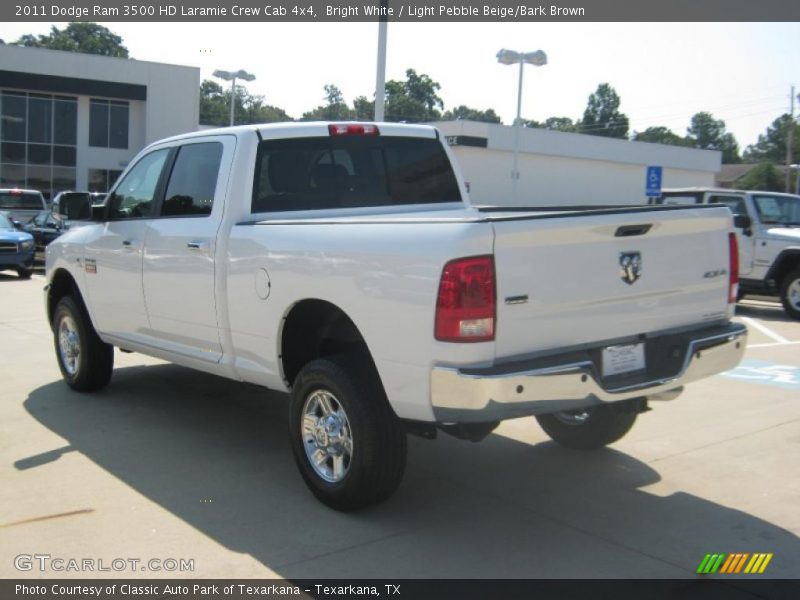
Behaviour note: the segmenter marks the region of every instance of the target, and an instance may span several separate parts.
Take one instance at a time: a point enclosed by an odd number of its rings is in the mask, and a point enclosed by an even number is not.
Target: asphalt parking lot
[[[306,489],[293,463],[286,435],[287,405],[285,396],[188,370],[137,354],[116,354],[116,370],[109,389],[94,395],[75,394],[62,384],[42,306],[43,275],[24,281],[9,273],[0,277],[0,577],[268,577],[305,578],[368,577],[539,578],[690,578],[706,553],[773,552],[767,575],[780,578],[800,577],[800,323],[787,320],[777,303],[747,299],[737,313],[751,331],[745,362],[733,372],[691,385],[677,401],[652,406],[626,438],[605,450],[589,454],[558,448],[530,418],[508,421],[478,445],[441,435],[435,442],[410,437],[407,474],[396,496],[381,506],[356,514],[339,514],[319,504]],[[132,569],[106,572],[18,571],[14,557],[33,554],[111,562],[115,559],[193,559],[193,571],[173,572]]]

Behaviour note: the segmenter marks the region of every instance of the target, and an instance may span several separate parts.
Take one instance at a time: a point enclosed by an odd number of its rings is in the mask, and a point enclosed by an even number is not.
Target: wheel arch
[[[46,305],[48,322],[52,325],[53,318],[56,307],[61,299],[67,296],[73,296],[78,303],[85,309],[86,307],[82,294],[77,283],[71,273],[66,268],[59,268],[54,272],[47,289],[47,300]]]
[[[800,266],[800,248],[789,248],[782,251],[776,258],[766,277],[767,280],[774,280],[780,287],[783,278],[795,269]]]
[[[368,346],[359,328],[346,312],[334,303],[316,298],[308,298],[298,301],[288,308],[282,320],[278,337],[279,343],[279,363],[284,381],[291,387],[297,375],[305,364],[316,358],[337,354],[354,353],[362,353],[374,365]]]

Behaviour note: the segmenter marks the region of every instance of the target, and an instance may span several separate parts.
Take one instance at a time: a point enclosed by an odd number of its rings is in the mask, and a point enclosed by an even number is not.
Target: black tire
[[[107,385],[112,375],[114,355],[113,346],[105,343],[98,336],[82,303],[67,295],[59,301],[54,312],[53,321],[54,343],[58,364],[65,381],[73,389],[84,392],[98,391]],[[62,352],[60,345],[63,326],[67,330],[62,334],[75,341],[78,346],[70,345],[70,350]],[[73,331],[75,335],[70,338],[66,331]],[[74,362],[70,362],[71,356]]]
[[[17,273],[20,279],[30,279],[32,275],[32,269],[24,267],[21,267],[17,268]]]
[[[636,420],[637,414],[623,406],[603,405],[575,411],[536,416],[538,423],[551,439],[560,444],[567,447],[580,450],[591,450],[603,447],[621,439],[632,427]]]
[[[784,277],[781,282],[779,294],[785,311],[787,315],[796,320],[800,320],[800,268],[797,268]]]
[[[397,489],[403,476],[406,459],[406,434],[399,420],[390,406],[371,360],[348,356],[335,356],[312,361],[305,366],[296,377],[291,394],[289,433],[293,454],[304,481],[315,496],[326,505],[339,511],[351,511],[384,501]],[[346,462],[344,474],[337,480],[326,480],[312,465],[306,447],[311,452],[317,447],[315,443],[307,442],[302,429],[306,402],[313,403],[313,397],[320,391],[329,394],[338,416],[343,409],[352,454],[343,453]],[[321,469],[333,463],[326,460]]]

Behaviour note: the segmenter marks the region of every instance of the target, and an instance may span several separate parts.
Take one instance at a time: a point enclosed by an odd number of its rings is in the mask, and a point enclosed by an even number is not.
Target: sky
[[[493,108],[507,125],[513,122],[516,111],[518,69],[497,63],[495,55],[502,47],[520,51],[545,50],[549,63],[542,67],[525,66],[521,117],[541,121],[551,116],[581,117],[589,95],[603,82],[611,83],[621,98],[621,109],[629,118],[632,132],[661,124],[684,136],[692,114],[704,110],[725,121],[742,148],[753,143],[774,119],[789,110],[790,85],[796,85],[800,93],[800,23],[390,23],[388,28],[387,79],[402,79],[408,67],[439,81],[446,110],[462,104],[481,109]],[[247,89],[295,117],[323,103],[325,83],[338,85],[348,102],[360,94],[372,98],[375,90],[377,23],[105,23],[107,27],[122,37],[133,58],[201,67],[201,78],[210,78],[214,69],[246,70],[257,76]],[[0,23],[0,37],[9,43],[25,33],[47,33],[52,24],[63,28],[66,23]]]

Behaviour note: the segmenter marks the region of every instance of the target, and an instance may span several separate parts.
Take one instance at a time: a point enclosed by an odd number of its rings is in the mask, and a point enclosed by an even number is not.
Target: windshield
[[[800,196],[778,196],[756,195],[754,200],[759,217],[763,224],[774,224],[800,226]]]
[[[13,229],[13,226],[7,217],[1,214],[0,215],[0,229]]]
[[[39,193],[23,192],[0,192],[0,210],[41,210],[45,207],[42,197]]]

